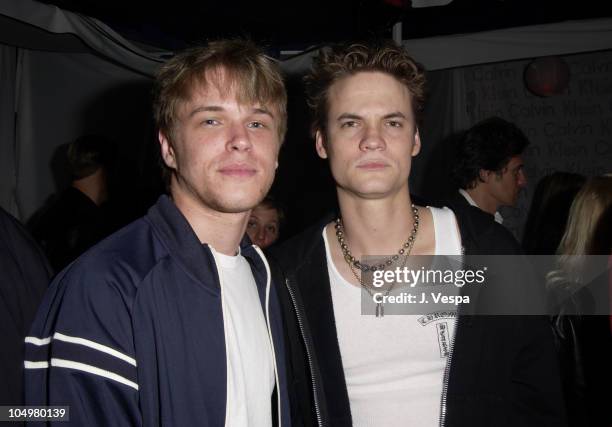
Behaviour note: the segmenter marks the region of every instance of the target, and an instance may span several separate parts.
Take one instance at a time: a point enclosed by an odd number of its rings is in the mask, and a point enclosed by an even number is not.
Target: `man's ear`
[[[485,183],[489,182],[490,179],[493,173],[492,171],[486,170],[484,169],[480,169],[479,172],[479,181]]]
[[[176,158],[174,150],[169,140],[166,136],[164,132],[160,130],[158,133],[158,139],[160,144],[161,154],[163,160],[166,165],[167,166],[172,169],[176,169]]]
[[[321,158],[326,159],[328,158],[327,150],[325,145],[325,138],[323,133],[321,130],[317,130],[315,134],[315,139],[316,149],[317,153]]]
[[[413,158],[415,156],[420,152],[421,146],[420,134],[418,128],[416,128],[416,130],[413,147],[412,148],[412,154]]]

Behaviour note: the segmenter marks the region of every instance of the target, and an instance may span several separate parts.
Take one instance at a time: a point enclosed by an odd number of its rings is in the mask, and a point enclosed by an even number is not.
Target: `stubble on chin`
[[[226,213],[243,213],[249,211],[258,205],[264,198],[268,191],[270,186],[263,186],[257,189],[254,189],[244,193],[241,193],[240,188],[234,189],[229,188],[214,194],[210,194],[202,198],[202,202],[209,204],[211,208],[219,212]]]

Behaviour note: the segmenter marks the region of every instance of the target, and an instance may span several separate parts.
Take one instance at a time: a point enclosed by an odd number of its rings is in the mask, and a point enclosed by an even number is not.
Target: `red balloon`
[[[530,92],[538,96],[546,97],[563,93],[569,84],[570,74],[569,66],[562,58],[554,56],[535,59],[527,65],[524,74],[525,83]]]

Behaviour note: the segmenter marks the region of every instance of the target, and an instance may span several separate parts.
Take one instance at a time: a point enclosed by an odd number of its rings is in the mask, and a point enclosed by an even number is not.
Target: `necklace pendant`
[[[382,317],[384,317],[384,309],[383,304],[379,302],[379,303],[376,304],[376,308],[375,313],[377,318]]]

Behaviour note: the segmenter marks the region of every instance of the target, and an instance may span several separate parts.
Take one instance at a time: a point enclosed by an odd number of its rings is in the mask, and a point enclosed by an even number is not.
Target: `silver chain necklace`
[[[419,217],[418,210],[413,204],[411,205],[413,216],[413,226],[411,234],[407,240],[398,251],[398,253],[390,257],[381,264],[369,266],[369,265],[362,263],[353,256],[344,238],[344,229],[342,220],[339,216],[335,221],[336,236],[343,254],[344,259],[347,263],[352,273],[358,282],[368,293],[372,298],[374,294],[371,289],[363,283],[362,277],[364,272],[372,271],[383,270],[392,265],[398,260],[400,256],[404,256],[402,268],[405,267],[406,262],[416,239],[419,225]],[[384,317],[384,302],[376,302],[376,317]],[[395,281],[387,290],[383,296],[387,297],[395,285]],[[360,275],[356,274],[359,269]]]

